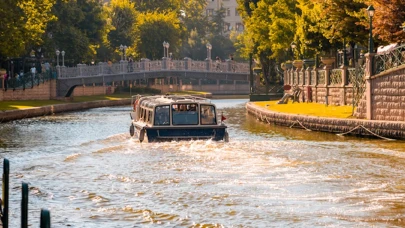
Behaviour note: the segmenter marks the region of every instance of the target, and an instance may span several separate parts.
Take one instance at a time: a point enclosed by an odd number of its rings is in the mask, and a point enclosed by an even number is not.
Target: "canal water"
[[[0,124],[0,152],[2,158],[9,158],[11,166],[10,227],[20,227],[21,182],[26,182],[30,185],[29,208],[29,222],[32,227],[39,227],[40,208],[48,208],[51,213],[52,227],[256,227],[405,227],[405,143],[401,142],[338,136],[331,134],[279,127],[262,123],[246,113],[244,106],[247,100],[212,100],[227,118],[226,122],[229,127],[230,142],[197,141],[152,143],[140,143],[128,133],[130,122],[129,107],[108,107],[15,121]]]

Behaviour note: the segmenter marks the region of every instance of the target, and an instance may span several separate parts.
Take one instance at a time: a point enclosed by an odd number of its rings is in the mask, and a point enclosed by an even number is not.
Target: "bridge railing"
[[[96,65],[91,65],[79,64],[75,67],[56,66],[58,77],[59,78],[86,77],[108,75],[125,74],[129,74],[133,72],[144,72],[151,71],[172,70],[191,71],[206,72],[226,72],[245,73],[249,73],[249,63],[242,63],[229,60],[225,62],[217,63],[211,60],[197,61],[187,58],[183,60],[178,60],[164,59],[151,61],[147,59],[143,59],[139,62],[120,61],[119,63],[110,64],[103,62],[101,62]]]

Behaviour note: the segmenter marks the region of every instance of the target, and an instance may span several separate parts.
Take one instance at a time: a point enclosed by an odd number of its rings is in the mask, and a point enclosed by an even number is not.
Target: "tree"
[[[180,21],[176,12],[166,12],[162,13],[156,12],[148,12],[139,14],[136,26],[136,33],[135,49],[139,56],[137,57],[145,57],[151,59],[159,59],[163,57],[163,47],[162,45],[164,41],[169,42],[170,46],[170,49],[174,56],[178,55],[180,49],[181,41],[185,34],[184,27],[182,27]]]
[[[136,18],[138,13],[135,9],[135,4],[127,0],[112,0],[109,5],[106,9],[108,16],[110,24],[109,25],[108,40],[105,45],[111,49],[109,50],[115,50],[119,55],[119,49],[120,45],[133,46],[135,42],[136,37],[135,33],[136,27]],[[128,49],[129,53],[132,52]],[[134,53],[131,54],[135,55]]]
[[[321,29],[321,33],[328,39],[332,45],[340,44],[345,41],[353,45],[357,43],[362,44],[366,44],[368,35],[367,30],[362,21],[364,17],[364,11],[367,7],[363,0],[359,0],[355,1],[351,0],[317,0],[316,3],[321,5],[321,10],[320,19],[318,23]],[[321,47],[324,49],[332,47]]]
[[[397,43],[405,40],[405,33],[402,27],[405,20],[405,2],[402,0],[374,0],[370,3],[372,3],[375,9],[375,14],[373,18],[373,32],[374,36],[381,40],[386,44],[391,43]],[[368,27],[368,23],[366,26]]]
[[[200,12],[203,12],[205,8],[206,4],[206,0],[188,0],[190,1],[185,1],[181,4],[178,17],[179,17],[186,30],[184,39],[183,40],[180,55],[189,57],[193,59],[203,59],[206,57],[205,53],[205,49],[207,30],[209,26],[209,21],[207,16]]]
[[[50,12],[55,0],[34,0],[30,1],[18,0],[0,0],[0,13],[2,17],[0,25],[0,41],[2,45],[0,45],[0,58],[20,56],[29,53],[33,49],[42,44],[46,26],[51,21],[56,19],[54,15]]]
[[[182,0],[133,0],[136,6],[136,9],[141,12],[150,12],[154,11],[157,12],[170,11],[174,11],[178,10]]]
[[[43,45],[46,49],[44,56],[47,58],[54,58],[56,49],[65,51],[66,54],[64,58],[69,66],[77,63],[88,62],[93,58],[96,53],[96,48],[100,45],[105,29],[106,20],[103,16],[102,9],[102,5],[96,1],[90,0],[83,0],[71,1],[57,0],[55,5],[53,6],[52,11],[58,19],[48,24],[47,31],[44,35],[45,44]]]

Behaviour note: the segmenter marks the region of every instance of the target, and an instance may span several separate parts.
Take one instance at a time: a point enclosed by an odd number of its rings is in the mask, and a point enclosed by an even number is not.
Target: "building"
[[[213,15],[215,11],[220,10],[221,6],[226,9],[224,21],[225,21],[224,30],[225,34],[229,34],[230,31],[234,30],[238,32],[243,32],[244,30],[244,26],[242,22],[242,20],[237,10],[238,4],[236,0],[207,0],[206,13],[207,16],[211,16]]]

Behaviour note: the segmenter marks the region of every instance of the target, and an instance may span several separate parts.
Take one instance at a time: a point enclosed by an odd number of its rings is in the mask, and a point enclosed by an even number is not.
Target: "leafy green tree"
[[[296,7],[297,1],[279,0],[273,4],[269,6],[270,15],[269,16],[269,37],[270,47],[273,53],[270,58],[274,59],[278,61],[285,60],[289,56],[285,56],[290,52],[288,50],[292,41],[294,41],[294,35],[298,32],[296,19],[299,12]]]
[[[320,21],[318,23],[321,29],[321,33],[329,40],[332,46],[339,47],[343,41],[353,44],[358,43],[364,45],[367,41],[367,30],[362,22],[362,18],[364,18],[364,11],[367,7],[363,0],[359,0],[355,1],[351,0],[317,0],[316,3],[321,5]],[[324,49],[332,47],[321,47]]]
[[[57,0],[52,10],[53,13],[57,16],[57,20],[48,24],[47,31],[44,35],[45,58],[54,58],[56,49],[61,51],[65,51],[66,54],[64,58],[67,65],[72,65],[84,62],[89,62],[94,57],[97,48],[102,41],[104,31],[106,22],[102,12],[102,5],[96,1],[90,0],[83,0],[71,1]]]
[[[46,27],[49,22],[56,19],[51,11],[53,5],[55,1],[53,0],[34,0],[30,1],[18,0],[0,0],[0,14],[2,17],[0,25],[0,44],[0,58],[4,59],[7,57],[15,57],[27,54],[33,49],[34,49],[43,43],[43,36]]]
[[[208,40],[211,44],[213,48],[212,51],[212,56],[217,56],[223,59],[227,58],[229,55],[235,52],[235,49],[233,43],[228,36],[225,36],[224,31],[224,27],[225,23],[224,20],[226,13],[226,9],[222,7],[221,8],[215,11],[212,17],[209,22],[209,34],[207,34]]]
[[[183,0],[133,0],[136,6],[136,9],[141,12],[149,12],[154,11],[158,12],[169,11],[174,11],[178,10]]]
[[[276,60],[275,55],[272,49],[272,42],[270,39],[272,21],[271,7],[278,1],[274,0],[263,0],[256,3],[252,1],[248,4],[245,2],[241,2],[245,5],[238,10],[246,10],[242,12],[244,25],[245,25],[245,35],[239,37],[240,41],[243,38],[243,42],[247,42],[248,46],[242,50],[250,52],[242,55],[246,56],[250,53],[253,53],[257,63],[259,63],[262,69],[262,78],[266,85],[267,86],[276,80],[276,70],[275,72]],[[248,5],[249,8],[244,7]]]
[[[180,20],[184,26],[186,31],[183,39],[180,56],[184,56],[189,57],[193,59],[204,59],[206,56],[206,51],[205,44],[207,43],[206,38],[207,33],[207,29],[209,26],[209,21],[207,15],[203,14],[206,4],[206,0],[191,0],[187,1],[183,1],[180,7],[179,16]]]
[[[137,57],[145,57],[149,59],[159,59],[163,57],[163,52],[164,50],[162,45],[164,41],[169,42],[170,45],[169,50],[173,53],[173,57],[179,56],[181,41],[184,36],[185,32],[184,28],[181,24],[179,19],[177,13],[172,11],[173,12],[158,13],[160,12],[151,12],[143,13],[139,14],[137,21],[137,25],[135,33],[137,37],[135,43],[135,48],[136,52],[139,56]]]
[[[128,0],[111,0],[110,5],[105,8],[108,15],[109,21],[109,30],[108,32],[106,46],[113,50],[119,55],[120,51],[119,49],[120,45],[133,46],[135,42],[136,37],[135,33],[136,27],[136,18],[138,14],[135,8],[135,4]],[[132,53],[128,49],[128,54]]]

